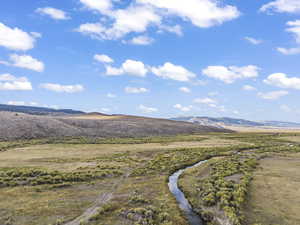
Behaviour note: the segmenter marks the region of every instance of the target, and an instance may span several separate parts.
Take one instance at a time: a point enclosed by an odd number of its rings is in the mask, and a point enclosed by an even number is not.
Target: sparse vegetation
[[[253,225],[253,222],[267,224],[265,220],[251,221],[247,219],[249,214],[244,212],[244,208],[249,202],[249,190],[251,195],[252,176],[255,180],[256,174],[260,167],[260,162],[271,157],[287,157],[291,154],[298,154],[300,147],[296,141],[289,141],[288,135],[260,134],[211,134],[205,135],[183,135],[164,137],[132,138],[65,138],[56,140],[51,138],[10,142],[1,142],[0,173],[0,224],[33,225],[66,224],[78,218],[78,224],[95,225],[131,224],[135,225],[139,224],[152,225],[160,224],[169,225],[187,225],[188,221],[179,208],[177,202],[169,191],[167,184],[168,176],[175,171],[203,160],[210,159],[201,166],[186,172],[180,179],[180,186],[196,211],[206,220],[216,224],[216,211],[221,219],[235,225]]]

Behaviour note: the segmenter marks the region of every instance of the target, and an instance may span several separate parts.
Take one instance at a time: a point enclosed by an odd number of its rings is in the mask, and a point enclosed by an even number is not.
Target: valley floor
[[[210,134],[163,137],[103,139],[72,138],[59,140],[49,139],[9,142],[0,142],[0,225],[85,225],[134,225],[141,224],[188,225],[189,223],[168,188],[167,184],[168,176],[176,170],[206,159],[210,159],[206,164],[185,173],[180,179],[180,186],[197,212],[212,222],[218,223],[208,211],[218,213],[223,220],[235,225],[241,224],[286,225],[300,224],[298,214],[300,197],[298,192],[299,172],[300,147],[297,134],[271,134],[265,133]],[[209,185],[215,179],[221,180],[222,185],[212,185],[228,192],[221,192],[203,185]],[[208,208],[208,194],[215,194]],[[231,196],[231,190],[235,191],[232,198],[225,199],[224,196]]]

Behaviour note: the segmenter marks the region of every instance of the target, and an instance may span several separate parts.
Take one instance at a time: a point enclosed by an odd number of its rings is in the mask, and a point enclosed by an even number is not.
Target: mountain
[[[21,106],[20,106],[0,104],[0,112],[3,111],[9,112],[24,113],[34,115],[67,115],[82,114],[85,112],[68,109],[55,109],[43,107],[22,106]]]
[[[263,127],[294,128],[300,128],[300,123],[287,122],[275,121],[258,121],[260,122],[234,118],[224,117],[219,118],[207,117],[178,117],[176,118],[171,118],[171,120],[188,122],[195,123],[201,125],[208,126],[212,126],[220,128],[223,128],[228,126],[239,127],[258,127],[265,128]]]

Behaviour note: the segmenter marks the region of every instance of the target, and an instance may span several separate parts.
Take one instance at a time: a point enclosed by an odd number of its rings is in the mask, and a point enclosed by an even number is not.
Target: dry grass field
[[[170,192],[167,185],[168,176],[176,170],[195,163],[201,160],[212,158],[209,162],[219,162],[226,174],[232,170],[231,166],[236,164],[236,156],[251,155],[254,150],[256,155],[264,155],[264,159],[260,160],[262,164],[257,168],[266,167],[264,162],[270,162],[274,159],[278,168],[277,172],[286,165],[283,160],[279,165],[281,158],[274,158],[274,154],[286,155],[299,150],[296,143],[283,139],[294,135],[279,136],[272,134],[220,134],[183,135],[166,137],[136,138],[94,139],[62,139],[58,140],[48,139],[0,143],[0,208],[0,225],[121,225],[134,225],[138,224],[151,225],[189,225],[188,221],[179,208],[175,199]],[[191,202],[198,199],[197,183],[203,178],[210,177],[209,166],[202,171],[192,170],[180,180],[181,185]],[[289,195],[289,209],[292,215],[299,209],[295,207],[297,197],[292,193],[290,188],[297,188],[292,181],[297,180],[297,174],[285,181],[289,184],[281,188]],[[252,205],[255,210],[259,200],[263,201],[261,195],[257,200],[253,199]],[[261,218],[268,217],[268,211],[261,210]],[[229,157],[233,157],[227,164],[222,164]],[[292,217],[288,220],[298,222],[296,217]],[[256,173],[261,174],[263,170],[258,169]],[[240,168],[247,168],[248,163]],[[195,207],[199,202],[194,202]],[[239,150],[242,154],[236,154]]]
[[[250,225],[256,223],[266,225],[271,225],[275,224],[282,225],[300,225],[300,157],[299,153],[285,156],[277,156],[264,159],[260,161],[260,168],[255,172],[253,181],[250,187],[249,198],[245,209],[246,223]]]

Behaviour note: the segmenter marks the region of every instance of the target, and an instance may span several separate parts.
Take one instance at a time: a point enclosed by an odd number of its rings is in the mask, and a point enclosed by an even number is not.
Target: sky
[[[126,114],[156,117],[196,116],[233,117],[255,120],[279,120],[300,122],[300,0],[257,0],[251,1],[229,0],[64,0],[57,1],[43,0],[10,0],[1,2],[0,13],[0,103],[4,104],[37,106],[59,108],[69,108],[91,112],[95,111],[111,114]]]

